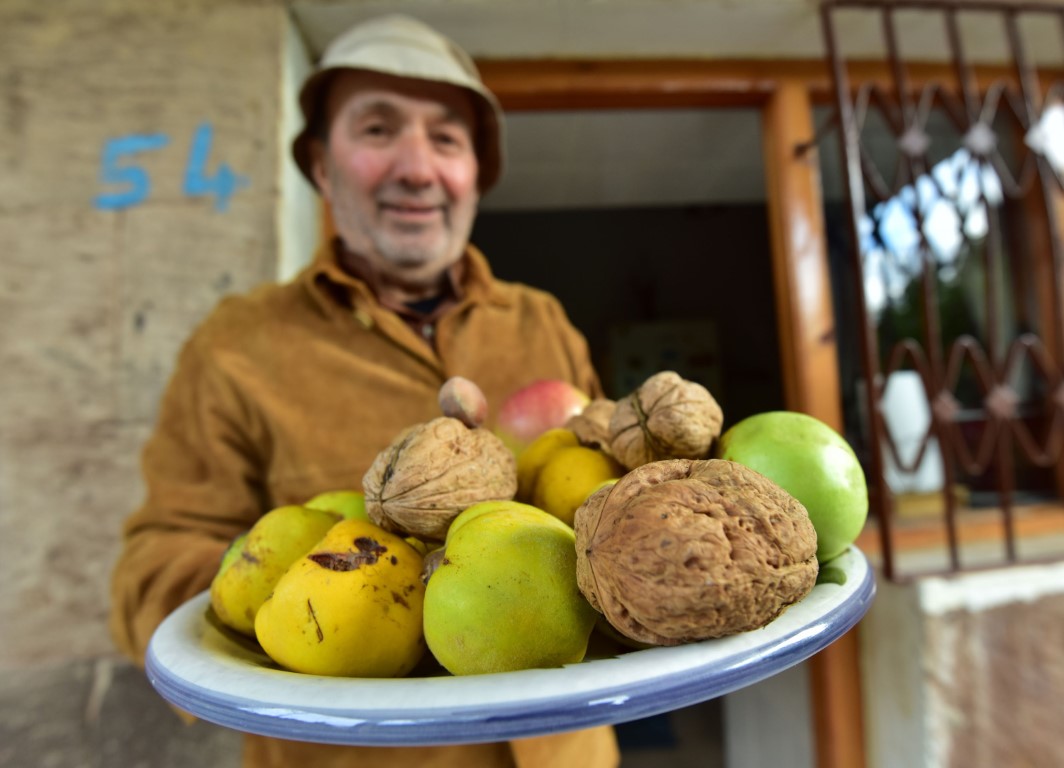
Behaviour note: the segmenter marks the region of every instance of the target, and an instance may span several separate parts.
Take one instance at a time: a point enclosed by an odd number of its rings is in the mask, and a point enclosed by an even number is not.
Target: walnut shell
[[[497,436],[483,428],[470,429],[456,418],[439,417],[405,430],[392,444],[378,455],[363,478],[367,514],[374,523],[389,531],[434,540],[443,540],[451,521],[464,509],[480,501],[512,499],[517,489],[516,463],[513,454]]]
[[[818,573],[816,534],[805,507],[775,483],[738,463],[716,459],[700,461],[678,459],[649,463],[627,474],[616,484],[594,493],[576,512],[577,580],[581,592],[615,629],[635,641],[655,645],[673,645],[723,636],[762,627],[812,590]]]
[[[671,371],[663,371],[650,377],[634,392],[618,401],[609,423],[610,453],[629,469],[654,461],[676,458],[701,459],[708,455],[714,439],[719,436],[723,422],[722,409],[706,388],[695,382],[688,381]]]
[[[582,412],[569,418],[563,426],[574,432],[581,445],[592,447],[608,452],[609,448],[609,421],[616,407],[616,402],[606,398],[598,398],[593,400],[584,408]]]

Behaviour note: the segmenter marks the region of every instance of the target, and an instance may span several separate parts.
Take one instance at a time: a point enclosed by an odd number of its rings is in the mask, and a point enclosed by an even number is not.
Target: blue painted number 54
[[[101,159],[100,180],[102,184],[115,187],[114,191],[102,193],[93,199],[95,207],[101,210],[117,210],[129,208],[145,201],[151,194],[151,178],[147,171],[136,162],[136,155],[144,152],[160,150],[169,144],[170,138],[162,133],[146,135],[130,135],[111,139],[105,142]],[[221,212],[226,211],[231,197],[238,189],[248,186],[250,180],[235,173],[224,163],[220,164],[213,174],[208,173],[207,165],[213,138],[213,129],[210,123],[201,123],[193,135],[183,180],[182,192],[190,197],[214,196],[214,210]]]

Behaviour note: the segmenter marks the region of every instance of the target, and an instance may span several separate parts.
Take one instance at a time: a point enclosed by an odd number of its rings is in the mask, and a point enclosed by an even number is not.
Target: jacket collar
[[[351,275],[341,267],[339,257],[339,243],[335,238],[319,245],[312,262],[296,277],[325,311],[334,310],[337,304],[350,308],[380,306],[377,298],[367,281]],[[472,244],[467,244],[462,260],[452,271],[451,279],[456,280],[455,290],[460,299],[459,304],[487,302],[507,306],[512,300],[500,288],[483,253]]]

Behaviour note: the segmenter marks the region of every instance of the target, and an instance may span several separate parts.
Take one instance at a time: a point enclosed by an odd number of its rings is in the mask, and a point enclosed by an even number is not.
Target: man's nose
[[[432,182],[434,173],[434,157],[431,140],[426,131],[422,130],[411,130],[405,132],[399,144],[395,167],[396,175],[400,181],[415,187],[426,186]]]

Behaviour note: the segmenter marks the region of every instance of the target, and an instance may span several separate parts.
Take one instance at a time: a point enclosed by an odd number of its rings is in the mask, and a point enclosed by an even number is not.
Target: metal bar
[[[919,253],[922,264],[920,281],[922,295],[921,314],[925,350],[929,364],[924,385],[928,393],[941,391],[943,387],[943,356],[937,285],[937,263],[924,230],[925,221],[920,179],[928,172],[923,155],[907,149],[904,153],[915,199],[912,211],[919,237]],[[914,135],[925,130],[918,120],[919,114],[912,100],[907,74],[899,49],[893,5],[884,5],[882,9],[884,35],[886,40],[889,65],[894,74],[895,94],[902,113],[905,132]],[[956,503],[950,490],[953,484],[950,456],[946,450],[944,461],[945,493],[945,522],[951,567],[958,571],[961,567],[956,508]],[[947,430],[940,417],[933,420],[932,428],[938,436],[945,434]]]
[[[860,344],[862,369],[865,382],[864,400],[870,423],[874,422],[879,398],[877,383],[879,377],[877,361],[878,345],[869,315],[864,285],[864,269],[860,241],[860,218],[866,212],[859,147],[859,137],[851,103],[847,72],[839,53],[830,12],[830,5],[821,6],[821,23],[835,87],[836,112],[838,116],[840,147],[846,179],[845,189],[850,212],[849,227],[855,256],[854,283],[853,288],[860,320]],[[896,575],[893,546],[893,501],[886,484],[881,443],[876,438],[876,430],[872,428],[869,443],[869,480],[874,489],[875,508],[880,528],[884,572],[888,579],[894,579]]]
[[[1008,392],[1008,376],[1007,358],[1003,353],[999,330],[999,274],[995,263],[1003,261],[1002,240],[998,217],[988,215],[988,237],[984,255],[985,287],[984,301],[986,309],[985,347],[993,375],[991,381],[986,383],[988,399]],[[1004,522],[1006,555],[1009,562],[1016,562],[1015,524],[1013,504],[1015,483],[1015,474],[1009,421],[1014,417],[988,405],[984,405],[984,410],[989,411],[988,420],[995,434],[997,460],[995,466],[1000,508]],[[990,203],[984,197],[983,202],[989,213]]]
[[[833,130],[837,129],[839,120],[837,112],[832,112],[815,130],[813,136],[809,140],[800,142],[794,146],[794,157],[802,157],[819,144],[822,139]]]
[[[1019,28],[1017,12],[1006,9],[1005,20],[1007,34],[1025,109],[1025,129],[1031,130],[1039,123],[1042,104],[1037,74],[1027,60],[1027,54]],[[1052,209],[1052,190],[1048,188],[1045,160],[1039,155],[1033,155],[1034,169],[1042,185],[1042,197],[1047,208],[1046,223],[1050,230],[1050,246],[1053,253],[1052,259],[1057,264],[1059,276],[1059,235],[1054,231],[1056,227],[1054,213]],[[1014,513],[1011,494],[1014,477],[1005,477],[1003,468],[998,470],[1002,493],[1002,511],[1005,518],[1006,535],[1008,550],[1014,561],[1015,555],[1014,538],[1015,534]],[[1008,456],[998,462],[1008,461],[1011,469],[1011,430],[1005,429],[1002,438],[1002,446],[998,454],[1008,451]],[[1058,290],[1052,301],[1058,322],[1061,316],[1061,297]],[[1064,365],[1064,355],[1057,355],[1058,365]],[[1058,330],[1055,334],[1060,348],[1059,340],[1064,333]],[[1001,375],[1002,380],[1007,373],[1003,371]]]
[[[954,429],[952,424],[944,423],[941,414],[932,419],[932,429],[937,437],[943,461],[943,482],[942,497],[944,502],[948,541],[950,545],[950,561],[954,568],[958,568],[960,564],[957,524],[957,501],[953,492],[956,481],[954,465],[956,460],[955,440],[961,439],[958,430]],[[967,120],[963,130],[967,134],[978,121],[980,112],[973,71],[966,58],[957,17],[957,8],[952,6],[946,9],[946,29],[949,46],[955,66],[957,84],[960,91]],[[948,377],[943,370],[939,368],[938,391],[943,391]]]
[[[889,5],[882,5],[881,10],[883,31],[887,44],[887,51],[888,66],[893,71],[894,85],[894,95],[901,113],[903,131],[908,131],[914,126],[913,113],[914,109],[911,103],[906,73],[899,54],[893,15],[893,8]],[[915,185],[918,176],[913,158],[908,152],[902,152],[906,159],[907,180]],[[901,186],[896,182],[895,188]]]
[[[1059,13],[1061,9],[1059,3],[1051,2],[984,2],[980,0],[889,0],[889,5],[894,8],[903,9],[942,9],[946,7],[967,10],[989,11],[1012,10],[1023,13]],[[883,8],[885,0],[825,0],[822,5],[822,9],[841,8]]]
[[[946,13],[946,22],[949,45],[955,65],[956,75],[968,119],[968,123],[965,129],[970,130],[979,120],[980,109],[976,90],[974,73],[965,56],[957,18],[957,9],[951,6]]]

